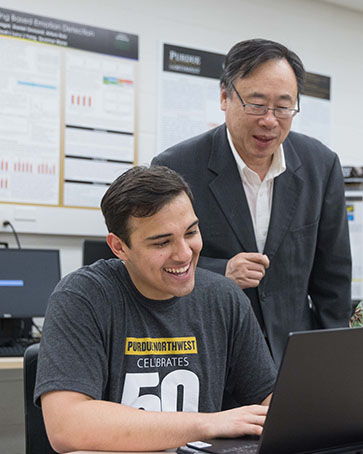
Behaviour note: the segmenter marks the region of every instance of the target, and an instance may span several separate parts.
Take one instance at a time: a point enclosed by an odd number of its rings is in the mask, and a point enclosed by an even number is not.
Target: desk
[[[9,369],[13,370],[14,369],[23,369],[23,357],[0,357],[0,368],[1,370],[5,369],[9,370]]]
[[[150,452],[130,452],[102,451],[76,451],[68,453],[66,454],[170,454],[175,454],[176,451],[172,450],[166,450],[168,451]]]
[[[9,454],[15,454],[24,453],[25,449],[25,430],[24,407],[23,380],[23,357],[0,357],[0,391],[1,395],[0,404],[0,451]]]

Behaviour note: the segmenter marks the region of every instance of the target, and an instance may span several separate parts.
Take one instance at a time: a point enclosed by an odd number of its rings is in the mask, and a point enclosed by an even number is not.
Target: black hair
[[[152,216],[173,199],[184,192],[193,204],[193,196],[190,187],[180,175],[167,167],[159,166],[146,167],[142,166],[137,166],[130,169],[118,177],[108,188],[101,201],[101,207],[108,230],[116,235],[125,242],[128,247],[130,247],[130,229],[129,220],[131,216],[136,217],[148,217]]]
[[[272,59],[285,59],[290,65],[294,72],[296,78],[298,89],[298,97],[303,91],[305,75],[305,70],[302,62],[296,54],[285,46],[279,43],[273,41],[262,39],[252,39],[239,42],[232,47],[226,57],[223,72],[220,78],[220,83],[221,87],[226,89],[228,96],[232,97],[232,83],[238,78],[245,78],[255,69],[260,65]]]

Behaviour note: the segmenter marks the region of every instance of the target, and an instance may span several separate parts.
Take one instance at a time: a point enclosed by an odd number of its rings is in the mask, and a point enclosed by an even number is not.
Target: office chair
[[[26,454],[56,454],[54,450],[52,449],[47,437],[41,409],[33,404],[33,398],[35,383],[39,348],[39,344],[34,344],[27,348],[24,355],[24,398],[25,422]]]

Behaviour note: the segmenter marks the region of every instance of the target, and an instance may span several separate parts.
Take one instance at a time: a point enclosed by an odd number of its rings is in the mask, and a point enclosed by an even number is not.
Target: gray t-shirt
[[[276,374],[275,367],[247,298],[234,283],[222,276],[197,268],[195,287],[191,294],[162,301],[150,300],[141,295],[133,284],[123,263],[117,259],[102,260],[68,275],[58,284],[50,298],[41,343],[35,392],[35,402],[44,393],[56,390],[69,390],[85,394],[93,398],[116,402],[146,410],[215,412],[222,409],[224,392],[228,395],[228,400],[243,405],[261,402],[272,390]]]

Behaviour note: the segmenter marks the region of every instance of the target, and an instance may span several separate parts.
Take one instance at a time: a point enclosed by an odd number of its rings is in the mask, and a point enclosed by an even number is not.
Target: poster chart
[[[225,55],[167,44],[162,44],[162,65],[159,82],[159,95],[157,149],[158,153],[181,141],[215,127],[224,122],[224,114],[220,109],[219,101],[220,97],[219,79],[222,72]]]
[[[98,206],[104,192],[108,185],[119,175],[131,167],[134,161],[134,69],[132,63],[118,59],[89,54],[76,51],[72,51],[67,54],[65,62],[66,87],[65,120],[65,130],[64,205]]]
[[[363,191],[354,190],[345,192],[350,239],[352,258],[352,262],[353,266],[352,271],[352,300],[363,300]]]
[[[135,161],[135,63],[138,58],[138,36],[0,8],[0,104],[2,108],[0,112],[0,202],[61,207],[98,208],[102,196],[110,183],[120,174],[131,167]]]
[[[0,106],[0,201],[12,202],[58,204],[59,196],[60,154],[60,83],[60,54],[59,50],[50,46],[37,46],[27,42],[9,38],[0,38]]]
[[[292,130],[311,136],[319,140],[327,146],[332,148],[332,120],[331,97],[331,79],[330,77],[308,72],[306,72],[304,91],[300,98],[300,112],[294,117],[292,125]]]

